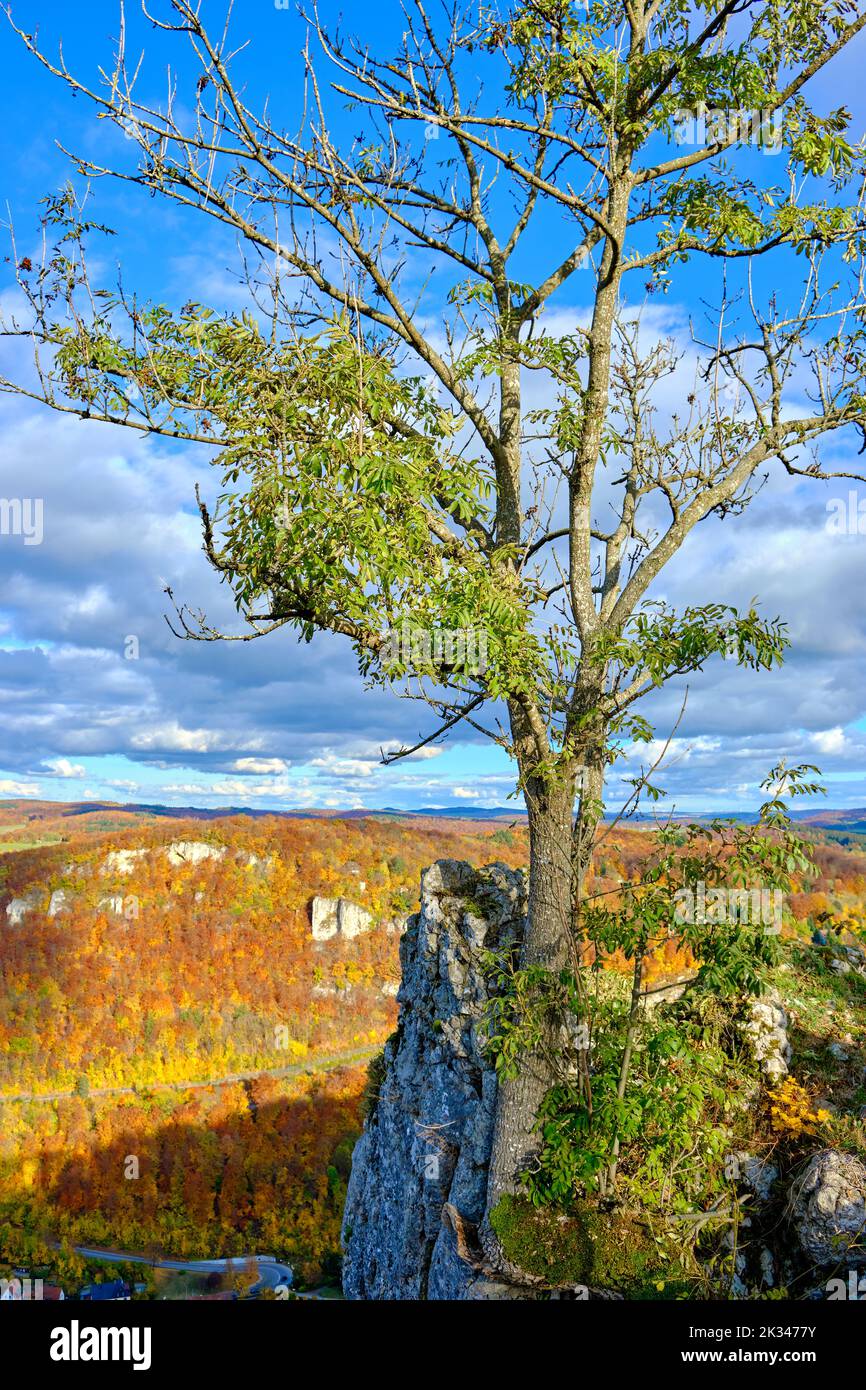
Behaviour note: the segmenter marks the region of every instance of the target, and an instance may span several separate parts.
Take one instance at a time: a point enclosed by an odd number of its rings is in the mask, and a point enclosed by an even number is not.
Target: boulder
[[[812,1265],[860,1265],[866,1258],[866,1166],[854,1155],[826,1148],[812,1156],[802,1174],[791,1187],[788,1206],[790,1222],[799,1248]]]
[[[779,1175],[779,1168],[764,1157],[749,1154],[747,1151],[741,1151],[731,1156],[735,1161],[737,1174],[741,1182],[762,1202],[767,1201],[771,1194],[773,1185]]]
[[[398,1026],[371,1078],[371,1109],[354,1153],[343,1224],[344,1292],[350,1299],[485,1299],[507,1296],[489,1284],[478,1259],[472,1259],[476,1228],[484,1212],[497,1086],[496,1071],[484,1052],[484,1008],[489,996],[484,953],[519,942],[525,926],[526,894],[523,874],[498,864],[476,871],[466,863],[439,861],[422,875],[420,912],[411,918],[400,946],[402,971]]]

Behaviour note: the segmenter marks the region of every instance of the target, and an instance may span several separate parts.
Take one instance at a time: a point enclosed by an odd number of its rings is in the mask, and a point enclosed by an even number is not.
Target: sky
[[[206,449],[145,439],[133,432],[52,413],[32,402],[0,395],[0,498],[43,499],[42,543],[0,534],[0,797],[161,802],[170,805],[245,805],[276,810],[502,806],[513,792],[514,778],[505,753],[468,729],[393,766],[381,766],[381,750],[413,743],[433,730],[421,707],[380,690],[365,690],[348,644],[323,634],[307,646],[287,632],[243,646],[178,642],[167,626],[164,587],[216,617],[227,613],[226,598],[204,560],[194,494],[197,481],[213,496],[216,481]],[[763,614],[788,621],[793,647],[782,670],[755,675],[719,659],[694,678],[661,781],[680,811],[735,811],[755,808],[763,775],[781,757],[821,765],[831,806],[866,806],[866,522],[835,534],[829,504],[866,508],[866,487],[773,479],[742,518],[708,523],[692,537],[653,593],[679,606],[713,600],[743,606],[758,596]],[[56,144],[113,158],[123,155],[123,138],[39,69],[0,22],[0,182],[20,253],[33,246],[39,200],[65,182],[69,165]],[[190,297],[226,310],[241,306],[233,246],[210,230],[138,193],[103,182],[96,190],[96,214],[119,232],[104,265],[109,282],[118,259],[126,281],[172,304]],[[264,0],[239,0],[235,25],[251,90],[284,104],[288,120],[297,108],[302,27],[293,10]],[[49,49],[62,37],[68,63],[92,76],[99,60],[109,61],[118,18],[114,0],[75,5],[55,0],[13,0],[13,16],[28,30],[38,27]],[[853,107],[856,130],[864,129],[863,44],[812,94]],[[691,275],[648,319],[688,351],[689,323],[700,284]],[[675,684],[647,708],[664,739],[677,720],[685,692]],[[130,7],[130,32],[145,46],[155,91],[163,74],[162,53]],[[566,328],[586,314],[577,285],[572,299],[556,303],[557,322]],[[397,22],[397,4],[383,0],[368,23],[371,39]],[[610,787],[610,803],[645,752],[630,749]],[[0,369],[14,376],[20,345],[0,341]],[[539,266],[545,247],[533,243],[528,260]]]

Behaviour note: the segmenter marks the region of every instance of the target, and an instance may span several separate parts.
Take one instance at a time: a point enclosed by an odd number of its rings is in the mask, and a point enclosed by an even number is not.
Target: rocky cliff
[[[401,944],[402,979],[398,1028],[386,1046],[367,1123],[355,1151],[344,1219],[344,1293],[353,1299],[471,1299],[509,1296],[500,1286],[490,1284],[473,1261],[472,1232],[483,1214],[497,1080],[481,1049],[481,1015],[488,994],[481,962],[484,952],[514,942],[522,935],[526,911],[523,875],[497,864],[475,872],[468,864],[446,860],[433,864],[422,876],[420,912],[411,918]]]
[[[604,1277],[594,1248],[589,1286],[562,1275],[540,1290],[501,1283],[485,1269],[475,1231],[484,1213],[497,1087],[496,1075],[483,1049],[484,1007],[489,997],[484,953],[519,942],[524,929],[526,905],[523,875],[498,864],[476,871],[467,864],[448,860],[433,864],[422,876],[421,911],[410,919],[402,944],[398,1026],[372,1076],[369,1116],[354,1153],[343,1226],[343,1291],[351,1299],[513,1299],[636,1296],[627,1284]],[[865,1266],[866,1166],[858,1156],[831,1148],[779,1147],[777,1135],[751,1136],[757,1149],[727,1154],[728,1175],[736,1178],[744,1205],[738,1242],[722,1264],[701,1258],[702,1278],[693,1262],[690,1288],[713,1287],[720,1297],[763,1297],[782,1286],[805,1298],[836,1297],[834,1273]],[[792,1055],[787,1000],[770,993],[732,1008],[733,1029],[752,1058],[751,1104],[763,1115],[765,1092],[786,1075]],[[802,974],[789,977],[801,993],[808,979]],[[601,1218],[615,1232],[610,1212]]]

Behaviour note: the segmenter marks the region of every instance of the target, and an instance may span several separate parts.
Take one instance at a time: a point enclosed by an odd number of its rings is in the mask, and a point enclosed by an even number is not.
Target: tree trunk
[[[528,919],[520,960],[521,967],[539,965],[554,971],[577,965],[572,934],[576,908],[590,860],[603,787],[604,769],[604,745],[595,729],[591,747],[585,746],[575,757],[583,775],[580,794],[580,812],[575,822],[574,807],[576,790],[573,774],[555,787],[530,777],[525,781],[530,847]],[[489,1216],[504,1195],[519,1191],[520,1177],[541,1145],[535,1126],[541,1102],[557,1078],[551,1055],[561,1048],[561,1038],[555,1036],[546,1050],[524,1055],[518,1076],[500,1080],[488,1177],[486,1215],[480,1232],[486,1260],[508,1279],[518,1283],[535,1283],[507,1259],[490,1227]]]
[[[574,787],[570,785],[550,791],[535,787],[528,789],[530,855],[528,921],[520,961],[521,966],[541,965],[550,970],[559,970],[568,963],[572,902],[572,859],[571,852]],[[549,1055],[537,1051],[523,1056],[520,1072],[515,1078],[500,1080],[488,1177],[487,1208],[488,1216],[504,1194],[517,1192],[520,1174],[539,1147],[539,1138],[533,1129],[541,1102],[556,1079]],[[504,1258],[486,1217],[481,1232],[486,1257],[502,1274],[524,1283],[526,1278]]]

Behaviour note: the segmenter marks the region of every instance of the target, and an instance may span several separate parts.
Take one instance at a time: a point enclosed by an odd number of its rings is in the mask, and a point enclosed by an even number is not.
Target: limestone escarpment
[[[422,876],[420,912],[411,918],[401,945],[402,982],[398,1028],[386,1046],[368,1119],[355,1151],[343,1223],[344,1293],[354,1299],[470,1299],[507,1296],[457,1251],[483,1215],[497,1086],[495,1071],[483,1052],[483,1010],[489,994],[482,962],[485,952],[519,941],[525,925],[526,899],[523,875],[498,864],[476,871],[466,863],[445,860],[433,864]]]

